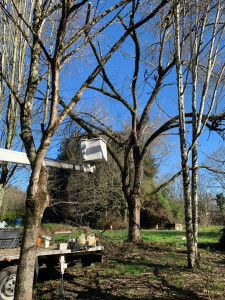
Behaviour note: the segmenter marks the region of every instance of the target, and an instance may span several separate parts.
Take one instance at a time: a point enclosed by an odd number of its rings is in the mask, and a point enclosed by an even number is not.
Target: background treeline
[[[70,224],[76,226],[89,226],[93,228],[109,228],[110,224],[113,224],[114,228],[127,228],[128,224],[128,208],[122,191],[121,174],[114,160],[108,155],[108,163],[96,163],[96,171],[92,174],[86,174],[82,172],[76,172],[57,169],[52,169],[50,173],[50,183],[49,187],[51,195],[51,202],[50,207],[46,209],[42,222],[52,222]],[[157,224],[161,229],[168,223],[184,223],[184,206],[181,189],[181,184],[178,179],[173,186],[168,186],[159,192],[143,200],[141,211],[141,228],[154,228]],[[198,194],[199,200],[199,223],[203,225],[223,225],[225,221],[225,198],[223,193],[216,194],[206,189],[206,176],[202,173],[199,180]],[[7,221],[10,225],[14,224],[17,218],[24,219],[26,193],[21,191],[20,187],[8,186],[4,194],[0,219]],[[161,182],[158,178],[158,166],[153,156],[150,151],[144,162],[144,175],[142,185],[144,195],[155,188]],[[66,139],[59,150],[58,160],[79,162],[80,158],[79,147],[81,138],[80,134],[72,134],[73,138]],[[123,153],[122,145],[118,152]]]

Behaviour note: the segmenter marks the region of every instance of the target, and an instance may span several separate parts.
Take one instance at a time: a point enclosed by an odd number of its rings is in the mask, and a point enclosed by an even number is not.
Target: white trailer
[[[83,247],[79,249],[74,250],[70,248],[68,242],[67,244],[68,246],[64,249],[60,250],[60,244],[55,244],[46,249],[43,247],[38,247],[37,252],[37,256],[35,268],[34,272],[36,277],[38,277],[39,269],[44,265],[50,273],[51,268],[58,266],[60,271],[63,276],[65,270],[69,265],[73,265],[78,262],[82,264],[83,267],[91,265],[96,262],[103,262],[103,252],[104,248],[103,246]],[[16,280],[17,269],[17,265],[19,258],[20,252],[20,248],[9,249],[0,249],[0,300],[13,300]]]

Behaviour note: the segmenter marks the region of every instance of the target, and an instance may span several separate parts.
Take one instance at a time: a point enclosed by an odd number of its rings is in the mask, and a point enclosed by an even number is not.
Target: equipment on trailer
[[[62,281],[62,287],[63,285],[63,275],[67,266],[72,265],[79,262],[84,267],[89,266],[96,262],[103,262],[103,253],[104,247],[99,245],[96,237],[96,241],[97,242],[93,243],[93,239],[94,235],[91,235],[91,244],[90,246],[87,237],[85,245],[80,246],[78,242],[79,238],[73,239],[68,239],[66,243],[60,243],[52,245],[47,249],[45,244],[38,247],[37,252],[37,256],[35,270],[36,277],[39,272],[39,268],[43,268],[43,266],[48,269],[58,267],[61,273]],[[19,258],[20,252],[20,248],[5,248],[0,250],[0,300],[13,300],[15,285],[16,281],[17,265]],[[8,240],[10,236],[12,240],[18,236],[19,229],[14,232],[14,228],[7,229],[1,229],[1,237],[5,236],[6,240]]]

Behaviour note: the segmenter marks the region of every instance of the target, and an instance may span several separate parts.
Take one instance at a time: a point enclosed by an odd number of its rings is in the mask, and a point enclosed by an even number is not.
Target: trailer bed
[[[38,247],[36,261],[34,269],[34,273],[37,279],[39,272],[39,270],[44,268],[45,269],[52,270],[52,268],[57,269],[61,272],[63,278],[64,271],[68,266],[72,266],[79,262],[83,267],[90,266],[96,262],[103,262],[103,255],[104,246],[97,246],[81,248],[63,249],[67,247],[67,243],[63,243],[61,244],[56,244],[52,245],[48,248]],[[16,280],[17,270],[17,266],[20,254],[20,248],[5,248],[0,250],[0,300],[13,300]]]
[[[65,256],[69,255],[74,255],[74,256],[78,255],[82,255],[94,253],[103,251],[104,247],[103,246],[99,246],[91,247],[86,249],[78,250],[72,252],[71,249],[67,249],[59,250],[58,251],[57,246],[56,244],[49,247],[50,248],[38,247],[37,253],[37,257],[48,256],[60,256],[65,255]],[[13,248],[9,249],[0,249],[0,261],[11,260],[18,260],[19,258],[20,252],[20,248]]]

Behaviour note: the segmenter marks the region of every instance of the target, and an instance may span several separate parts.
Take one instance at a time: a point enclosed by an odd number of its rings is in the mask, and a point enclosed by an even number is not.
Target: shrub
[[[162,228],[167,223],[182,223],[184,219],[184,215],[182,209],[175,201],[176,200],[171,199],[167,191],[168,190],[164,190],[154,195],[145,202],[141,210],[141,226],[144,228],[153,228],[157,225]]]
[[[0,219],[1,221],[5,221],[10,225],[15,225],[16,223],[16,219],[21,219],[22,222],[24,219],[24,214],[20,212],[14,211],[8,211],[10,212],[5,212],[1,214]]]
[[[113,229],[123,229],[127,228],[127,223],[123,220],[121,216],[116,214],[111,213],[106,216],[104,215],[99,218],[97,225],[98,229],[110,229],[110,225],[113,225]]]
[[[224,250],[225,250],[225,228],[223,228],[222,230],[221,228],[222,235],[219,241],[220,248]]]
[[[25,213],[25,206],[26,194],[23,190],[22,192],[19,187],[13,187],[11,186],[5,190],[2,202],[1,211],[2,212],[10,212],[8,211],[17,212],[15,211]]]

